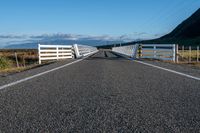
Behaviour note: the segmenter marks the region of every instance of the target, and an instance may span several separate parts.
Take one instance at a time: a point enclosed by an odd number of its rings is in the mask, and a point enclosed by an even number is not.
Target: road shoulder
[[[53,69],[66,64],[70,63],[77,60],[73,59],[69,59],[71,60],[66,60],[60,61],[46,65],[41,66],[33,68],[34,69],[30,69],[22,72],[10,74],[5,76],[0,76],[0,86],[13,82],[26,78],[31,76],[36,75],[43,72]]]
[[[156,61],[140,60],[136,60],[139,61],[153,65],[163,68],[172,70],[178,72],[189,75],[194,76],[200,78],[200,69],[198,67],[192,66],[181,64],[170,63],[168,62]]]

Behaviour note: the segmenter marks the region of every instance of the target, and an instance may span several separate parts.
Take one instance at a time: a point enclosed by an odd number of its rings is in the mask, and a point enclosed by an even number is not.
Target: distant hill
[[[184,21],[179,25],[170,33],[160,38],[152,40],[144,41],[141,42],[144,43],[175,43],[181,45],[189,45],[193,46],[200,45],[200,10],[199,8],[196,12],[187,19]]]
[[[81,39],[83,40],[70,40],[60,39],[50,40],[46,39],[48,40],[44,40],[36,42],[27,43],[17,44],[9,45],[3,48],[6,49],[37,49],[38,45],[38,43],[42,44],[55,45],[65,45],[80,44],[87,45],[96,46],[101,45],[107,43],[103,40],[99,40],[95,39],[93,40],[91,39],[87,40]],[[108,41],[106,42],[111,44],[116,43],[116,41]]]
[[[200,9],[198,9],[194,14],[184,21],[179,25],[170,33],[160,38],[161,39],[186,39],[184,38],[190,39],[190,38],[192,39],[200,37]]]

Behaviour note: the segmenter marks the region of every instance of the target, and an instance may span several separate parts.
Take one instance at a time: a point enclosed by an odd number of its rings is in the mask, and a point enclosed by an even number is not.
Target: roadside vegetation
[[[190,57],[191,59],[191,61],[197,61],[197,50],[193,50],[192,49],[191,54],[189,50],[185,51],[179,51],[179,55],[184,59],[189,61]],[[200,53],[199,52],[199,54],[200,54]],[[200,62],[200,59],[199,60]]]
[[[0,57],[0,70],[4,70],[10,68],[11,66],[11,61],[8,59],[4,57]]]
[[[0,50],[0,74],[5,74],[9,73],[18,72],[28,69],[29,69],[37,65],[38,65],[38,59],[37,50]]]
[[[197,53],[200,51],[195,50],[191,50],[191,52],[188,50],[183,50],[185,51],[181,50],[179,52],[179,64],[187,64],[191,66],[195,66],[200,68],[200,53]]]

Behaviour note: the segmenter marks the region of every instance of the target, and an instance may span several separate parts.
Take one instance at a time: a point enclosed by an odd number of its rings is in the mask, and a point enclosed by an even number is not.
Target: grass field
[[[14,50],[0,50],[0,73],[3,73],[16,72],[31,68],[32,67],[36,65],[37,65],[38,61],[38,55],[37,50],[32,49],[30,50],[16,50],[12,49]],[[17,61],[16,59],[17,56]],[[18,66],[17,64],[18,61]]]
[[[179,61],[186,62],[197,62],[197,58],[200,62],[200,52],[199,54],[197,50],[192,50],[191,52],[188,50],[183,50],[185,51],[181,50],[179,52]]]

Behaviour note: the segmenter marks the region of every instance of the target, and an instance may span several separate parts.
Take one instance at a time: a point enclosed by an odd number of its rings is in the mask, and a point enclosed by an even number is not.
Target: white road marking
[[[37,74],[23,79],[10,83],[2,86],[0,86],[0,90],[5,89],[5,88],[13,86],[26,81],[29,80],[30,80],[37,77],[41,76],[54,71],[58,70],[71,65],[79,62],[85,59],[85,58],[81,59],[80,59],[70,63],[64,65],[50,70]]]
[[[87,56],[83,58],[70,63],[64,65],[50,70],[43,72],[40,73],[26,78],[13,82],[2,86],[0,86],[0,90],[5,89],[5,88],[13,86],[21,83],[32,79],[46,74],[52,72],[63,68],[79,62],[85,59],[98,52],[99,51],[96,51]]]
[[[173,73],[183,76],[185,76],[185,77],[200,81],[200,78],[198,77],[193,76],[186,74],[173,70],[161,67],[151,64],[147,63],[141,61],[133,60],[135,62],[149,66],[159,69],[167,71]],[[130,59],[130,58],[129,57],[129,59]]]

